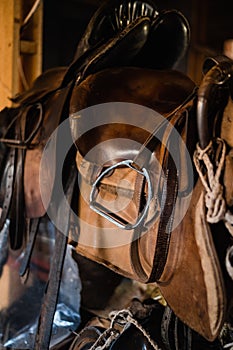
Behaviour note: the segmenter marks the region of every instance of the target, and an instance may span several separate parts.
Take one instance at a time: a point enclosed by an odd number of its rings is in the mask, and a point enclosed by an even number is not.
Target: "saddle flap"
[[[43,160],[43,167],[41,167],[41,161],[44,149],[50,137],[59,124],[62,113],[69,91],[69,87],[57,91],[43,104],[43,125],[31,142],[37,146],[26,150],[24,166],[24,190],[25,202],[26,218],[38,218],[44,216],[50,203],[54,186],[56,170],[56,145],[54,150],[53,159],[49,159],[47,162]]]

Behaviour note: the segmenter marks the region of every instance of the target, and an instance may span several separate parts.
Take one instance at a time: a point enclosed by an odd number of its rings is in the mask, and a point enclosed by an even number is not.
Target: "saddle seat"
[[[136,156],[138,149],[147,139],[161,120],[161,115],[166,117],[183,103],[186,98],[192,93],[195,87],[194,83],[185,75],[175,70],[168,70],[164,71],[138,68],[136,67],[127,67],[123,68],[115,68],[103,70],[86,78],[80,85],[74,88],[70,102],[70,119],[71,131],[73,138],[80,153],[85,159],[98,164],[103,165],[103,160],[113,160],[132,159]],[[139,110],[138,104],[149,108]],[[119,103],[125,102],[125,109],[122,109]],[[98,104],[99,108],[87,108]],[[154,110],[159,114],[156,119]]]

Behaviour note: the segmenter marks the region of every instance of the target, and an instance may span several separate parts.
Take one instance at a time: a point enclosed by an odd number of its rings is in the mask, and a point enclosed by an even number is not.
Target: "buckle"
[[[131,160],[124,160],[113,165],[104,170],[97,178],[93,184],[90,194],[90,208],[97,213],[118,227],[124,230],[130,230],[134,229],[139,226],[144,219],[148,211],[150,203],[152,199],[152,186],[150,177],[148,172],[146,168],[139,169],[134,166],[134,162]],[[136,222],[132,224],[125,221],[116,214],[110,213],[108,209],[96,201],[98,191],[97,187],[100,182],[108,173],[117,168],[122,166],[125,166],[130,168],[140,174],[144,176],[147,182],[148,187],[148,191],[147,200],[145,205],[143,209],[138,216]]]
[[[35,108],[33,109],[38,110],[38,115],[37,119],[36,119],[32,129],[25,139],[25,140],[14,139],[8,138],[5,136],[1,138],[0,137],[0,142],[7,144],[7,146],[12,147],[26,149],[26,148],[31,149],[36,146],[37,146],[37,143],[33,145],[32,141],[35,136],[39,130],[40,127],[42,122],[43,116],[43,108],[41,103],[35,103],[37,104],[27,106],[23,112],[24,113],[29,113],[30,109]],[[17,122],[19,117],[21,117],[21,113],[12,120],[7,129],[6,134],[7,134],[14,124],[15,123]]]

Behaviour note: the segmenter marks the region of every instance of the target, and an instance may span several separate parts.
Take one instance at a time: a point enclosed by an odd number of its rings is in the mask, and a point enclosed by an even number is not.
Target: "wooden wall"
[[[194,0],[190,1],[192,8],[192,13],[190,18],[192,38],[191,44],[189,52],[187,73],[198,85],[202,78],[202,67],[204,59],[209,56],[213,56],[224,53],[224,44],[226,40],[233,39],[233,28],[232,24],[233,12],[233,4],[232,0],[218,0],[214,1],[210,0]]]
[[[42,71],[42,20],[43,16],[42,9],[42,1],[38,2],[39,5],[34,14],[23,29],[23,24],[36,0],[1,0],[0,3],[0,110],[5,106],[11,106],[12,104],[10,98],[21,91],[27,88],[31,83]]]

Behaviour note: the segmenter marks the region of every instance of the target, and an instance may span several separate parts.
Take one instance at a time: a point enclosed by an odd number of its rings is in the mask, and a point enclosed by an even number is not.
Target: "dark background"
[[[157,0],[155,3],[159,9],[170,9],[174,8],[181,11],[185,15],[189,22],[191,27],[191,39],[190,50],[180,66],[180,70],[184,70],[189,73],[194,80],[198,80],[199,75],[195,76],[200,69],[204,57],[214,54],[221,53],[223,49],[223,44],[226,39],[233,38],[233,0],[212,1],[214,0]],[[43,70],[53,67],[67,65],[71,62],[75,52],[77,44],[85,29],[88,22],[95,11],[103,1],[100,0],[44,0],[43,54]]]

